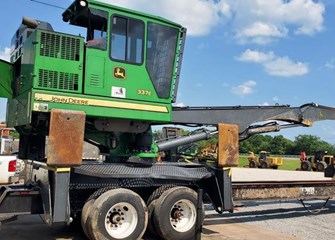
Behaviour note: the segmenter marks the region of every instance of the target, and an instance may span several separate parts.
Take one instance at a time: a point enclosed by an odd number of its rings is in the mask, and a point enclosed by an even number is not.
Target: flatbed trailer
[[[264,181],[252,182],[248,181],[244,182],[233,182],[232,186],[233,192],[232,196],[233,196],[234,201],[257,201],[286,200],[303,200],[326,199],[335,197],[335,180],[315,180],[313,181]]]

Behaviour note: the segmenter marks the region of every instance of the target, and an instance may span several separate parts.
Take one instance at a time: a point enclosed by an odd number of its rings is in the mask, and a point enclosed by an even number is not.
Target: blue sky
[[[188,32],[177,101],[179,105],[198,106],[270,105],[279,104],[288,104],[292,106],[299,106],[306,103],[314,102],[322,105],[335,106],[334,98],[335,86],[335,49],[334,45],[335,33],[335,1],[331,0],[314,1],[309,0],[182,0],[101,0],[107,2],[158,15],[179,23],[187,27]],[[61,15],[64,10],[39,4],[29,0],[2,0],[2,11],[0,17],[0,57],[8,59],[11,38],[21,22],[22,16],[38,19],[51,23],[56,31],[79,34],[81,30],[62,22]],[[319,136],[321,139],[335,144],[335,122],[330,121],[316,123],[312,128],[297,128],[289,130],[284,130],[279,133],[288,138],[292,139],[299,134],[311,134]],[[66,8],[71,4],[71,0],[46,0],[46,2]],[[0,99],[0,120],[5,120],[5,106],[6,100]]]

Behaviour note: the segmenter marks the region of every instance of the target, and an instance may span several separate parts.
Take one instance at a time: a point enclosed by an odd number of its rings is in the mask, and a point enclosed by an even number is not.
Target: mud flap
[[[13,96],[13,91],[11,86],[13,81],[13,66],[11,63],[1,60],[0,61],[0,97],[3,98],[12,98]]]

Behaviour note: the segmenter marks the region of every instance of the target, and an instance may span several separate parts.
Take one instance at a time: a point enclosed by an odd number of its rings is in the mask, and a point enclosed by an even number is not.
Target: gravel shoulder
[[[222,218],[223,222],[220,227],[229,229],[229,225],[231,222],[241,224],[242,228],[237,234],[242,239],[255,239],[252,233],[256,231],[262,234],[260,239],[299,239],[308,240],[312,239],[325,240],[334,239],[335,233],[335,229],[333,226],[333,222],[335,218],[335,200],[330,200],[324,208],[317,214],[313,214],[306,210],[299,201],[279,202],[260,202],[246,203],[242,206],[235,209],[234,213],[227,213],[218,216]],[[323,206],[324,201],[310,201],[305,204],[311,209],[318,210]],[[250,227],[250,234],[244,236],[243,224]],[[207,217],[210,221],[212,217],[214,218],[218,217],[214,211],[209,211]],[[269,232],[276,236],[269,237]]]

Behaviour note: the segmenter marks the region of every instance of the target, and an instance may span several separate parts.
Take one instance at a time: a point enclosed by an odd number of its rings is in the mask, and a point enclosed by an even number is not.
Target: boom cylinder
[[[160,151],[164,151],[180,146],[195,142],[208,139],[217,134],[219,132],[217,131],[205,131],[205,130],[202,132],[190,135],[184,136],[179,137],[174,139],[170,139],[166,141],[161,142],[157,142],[158,150]]]

